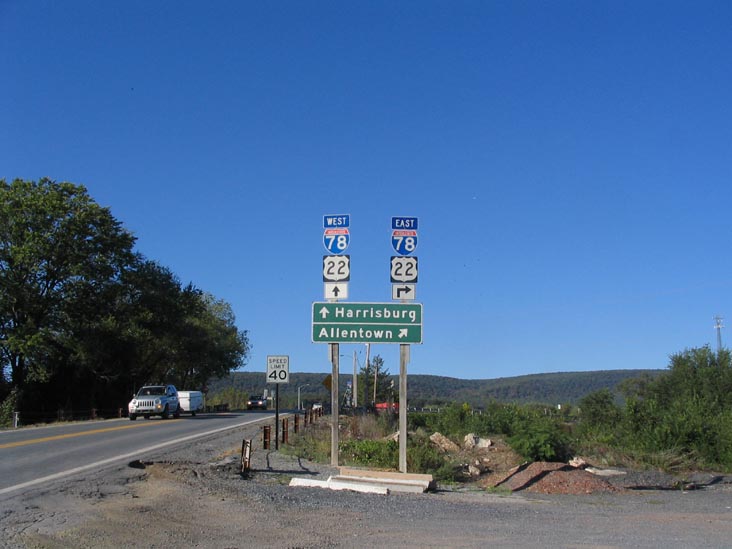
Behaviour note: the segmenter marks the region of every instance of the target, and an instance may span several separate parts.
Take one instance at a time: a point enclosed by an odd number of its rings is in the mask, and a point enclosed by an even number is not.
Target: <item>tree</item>
[[[0,179],[0,390],[0,402],[11,397],[21,411],[31,402],[34,410],[47,416],[60,408],[72,410],[75,405],[87,410],[104,403],[112,408],[122,406],[139,384],[149,381],[175,383],[182,388],[202,388],[209,377],[224,375],[244,364],[250,347],[246,332],[237,329],[231,306],[190,284],[184,287],[170,270],[133,252],[134,238],[107,210],[94,203],[82,186],[42,179],[38,182],[17,180],[9,184]]]
[[[581,412],[581,419],[582,423],[590,427],[608,428],[611,429],[615,427],[621,416],[620,408],[615,403],[615,398],[612,392],[608,389],[602,389],[589,394],[580,401],[579,405]]]
[[[358,402],[369,403],[388,401],[392,396],[392,389],[389,371],[384,366],[384,361],[379,355],[375,355],[369,362],[360,369],[358,385],[363,393],[363,401],[360,397]],[[374,385],[376,379],[376,399],[374,402]]]
[[[130,366],[130,383],[133,388],[142,383],[167,381],[175,384],[180,388],[201,389],[209,378],[223,376],[244,364],[249,351],[248,333],[237,329],[233,312],[229,304],[188,284],[185,288],[171,271],[153,261],[140,259],[136,268],[129,271],[125,278],[127,293],[124,303],[125,313],[120,315],[126,325],[117,332],[130,334],[125,342]]]
[[[208,294],[189,287],[184,294],[189,302],[182,328],[183,339],[180,346],[180,355],[173,368],[172,376],[181,387],[202,387],[210,377],[222,377],[243,364],[248,354],[249,348],[247,333],[236,328],[234,314],[229,304]]]
[[[109,292],[115,291],[122,273],[132,260],[132,249],[135,239],[111,214],[109,210],[98,205],[89,196],[85,188],[69,183],[60,183],[44,178],[37,182],[16,179],[10,184],[0,179],[0,351],[6,388],[24,388],[27,383],[48,381],[53,375],[55,366],[69,358],[67,343],[70,338],[70,319],[92,312],[95,320],[100,317],[98,305],[107,300]]]
[[[732,365],[732,354],[726,348],[716,352],[706,347],[691,349],[672,355],[668,372],[647,383],[639,384],[636,393],[628,395],[624,417],[628,445],[650,452],[658,452],[671,450],[684,454],[693,454],[712,465],[721,465],[732,471]]]

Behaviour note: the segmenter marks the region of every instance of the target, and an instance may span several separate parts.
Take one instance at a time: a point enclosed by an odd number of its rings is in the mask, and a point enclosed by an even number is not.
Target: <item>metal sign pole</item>
[[[279,450],[279,383],[277,383],[275,393],[275,450]]]
[[[406,344],[401,344],[400,349],[399,405],[399,470],[403,473],[407,473],[407,365],[410,360],[410,345]]]
[[[338,467],[339,453],[339,431],[338,427],[339,419],[339,345],[338,343],[329,344],[330,358],[332,366],[331,404],[331,466]]]

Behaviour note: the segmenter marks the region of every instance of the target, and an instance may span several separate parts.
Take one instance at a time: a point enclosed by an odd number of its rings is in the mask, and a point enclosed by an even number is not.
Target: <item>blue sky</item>
[[[715,342],[714,315],[732,317],[729,207],[732,199],[732,6],[729,2],[593,1],[252,2],[48,1],[0,0],[0,177],[38,180],[41,176],[82,184],[138,238],[137,250],[171,268],[181,278],[229,302],[254,345],[247,370],[265,372],[267,355],[289,354],[292,372],[329,372],[327,345],[310,343],[311,302],[322,301],[323,214],[351,214],[349,301],[390,301],[391,216],[419,217],[417,299],[424,304],[424,344],[413,346],[409,372],[475,379],[560,371],[666,367],[670,353]],[[392,373],[398,372],[398,346],[373,346]],[[363,346],[341,345],[342,354],[364,356]]]

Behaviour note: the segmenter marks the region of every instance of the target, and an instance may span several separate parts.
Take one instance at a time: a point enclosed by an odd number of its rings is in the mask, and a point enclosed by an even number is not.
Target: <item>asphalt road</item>
[[[288,486],[291,476],[324,480],[335,472],[334,468],[261,448],[258,424],[245,421],[268,417],[272,414],[255,413],[224,416],[222,425],[239,427],[182,443],[142,452],[111,464],[0,496],[0,548],[197,547],[209,548],[236,547],[420,547],[559,547],[593,549],[614,547],[715,548],[732,546],[732,483],[720,483],[698,490],[639,490],[617,493],[554,496],[529,493],[492,493],[461,486],[441,486],[435,493],[375,495]],[[255,440],[251,473],[243,477],[239,472],[238,451],[243,439]],[[143,427],[155,440],[182,422],[167,421],[171,424]],[[35,429],[31,439],[64,433],[67,426],[50,429]],[[130,425],[120,420],[80,425],[87,428]],[[138,457],[148,464],[143,468],[126,466]],[[8,444],[9,434],[0,432],[0,444]],[[8,448],[0,448],[0,463],[4,463]]]
[[[132,461],[151,451],[182,443],[219,432],[271,419],[273,412],[244,412],[246,413],[200,414],[195,417],[184,416],[179,419],[163,420],[159,418],[133,420],[121,419],[67,424],[44,427],[25,428],[0,432],[0,496],[67,476],[125,461]]]

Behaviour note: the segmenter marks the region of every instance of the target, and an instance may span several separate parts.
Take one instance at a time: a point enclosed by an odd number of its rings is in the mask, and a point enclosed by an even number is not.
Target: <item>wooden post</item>
[[[270,448],[271,426],[267,425],[263,426],[263,447],[265,450],[270,449]]]
[[[243,439],[242,446],[241,462],[241,466],[240,473],[245,474],[249,472],[251,464],[251,457],[252,441],[249,439]]]
[[[410,359],[410,346],[407,344],[400,344],[400,368],[399,391],[399,470],[403,473],[407,473],[407,457],[406,455],[407,445],[407,365]]]
[[[339,459],[338,453],[339,445],[339,432],[338,428],[339,416],[339,343],[331,343],[329,346],[332,369],[331,404],[331,466],[337,467]]]

